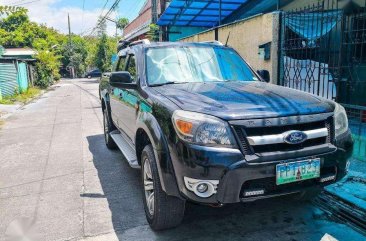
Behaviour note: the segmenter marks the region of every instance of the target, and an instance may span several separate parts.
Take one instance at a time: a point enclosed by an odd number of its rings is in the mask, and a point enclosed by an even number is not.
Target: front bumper
[[[179,141],[169,147],[179,190],[183,198],[200,203],[215,204],[223,204],[249,201],[299,192],[308,188],[319,187],[331,184],[345,176],[347,171],[347,163],[352,153],[353,141],[349,131],[336,140],[335,146],[328,151],[314,156],[297,156],[296,158],[266,162],[259,162],[255,163],[247,161],[241,151],[236,149],[226,149],[200,146],[187,144]],[[316,157],[321,158],[321,178],[315,179],[277,186],[275,182],[275,168],[278,163],[291,162]],[[184,180],[184,176],[192,178],[204,180],[219,180],[219,184],[217,189],[217,193],[208,198],[201,198],[196,195],[185,187]],[[264,194],[250,197],[244,197],[243,192],[259,188],[264,189]],[[330,175],[336,175],[336,180],[332,180],[327,182],[320,182],[320,179]]]

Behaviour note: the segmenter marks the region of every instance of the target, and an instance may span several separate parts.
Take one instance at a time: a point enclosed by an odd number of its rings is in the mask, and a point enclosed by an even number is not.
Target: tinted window
[[[121,56],[119,59],[118,63],[117,64],[116,71],[124,71],[125,69],[126,60],[126,56]]]
[[[135,79],[136,81],[137,71],[136,64],[136,60],[134,55],[130,55],[128,60],[127,69],[127,70],[131,75],[134,81]]]

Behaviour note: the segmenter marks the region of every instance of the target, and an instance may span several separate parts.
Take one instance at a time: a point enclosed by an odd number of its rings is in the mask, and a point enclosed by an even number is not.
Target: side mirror
[[[118,72],[114,72],[110,73],[110,85],[117,88],[134,89],[138,88],[137,87],[137,84],[132,82],[134,81],[133,80],[129,72],[125,71],[122,71]]]
[[[270,74],[268,70],[259,70],[257,71],[258,75],[262,78],[262,80],[268,83],[270,82]]]

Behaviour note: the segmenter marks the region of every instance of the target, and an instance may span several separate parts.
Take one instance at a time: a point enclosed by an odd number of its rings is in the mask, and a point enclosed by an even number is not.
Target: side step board
[[[125,134],[120,132],[117,130],[114,131],[110,133],[110,134],[112,138],[127,160],[129,164],[132,168],[139,169],[141,168],[137,160],[135,148],[133,144],[129,141],[127,136],[125,136]]]

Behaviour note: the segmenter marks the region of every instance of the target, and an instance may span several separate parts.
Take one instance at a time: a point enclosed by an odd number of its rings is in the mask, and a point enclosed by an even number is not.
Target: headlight
[[[348,130],[348,120],[346,112],[343,106],[340,105],[336,103],[334,113],[335,132],[335,136],[338,136],[344,133]]]
[[[232,148],[236,147],[234,136],[233,136],[229,126],[227,123],[215,117],[203,114],[192,112],[178,110],[174,112],[172,119],[173,124],[178,135],[181,139],[190,143],[201,145],[216,146],[222,146]]]

